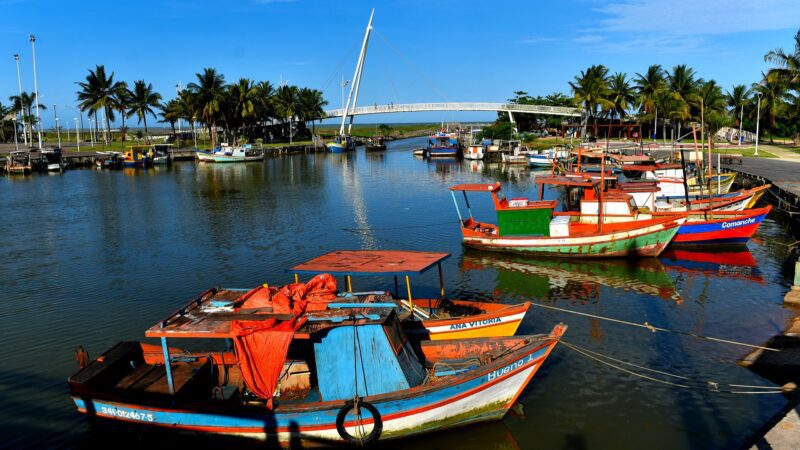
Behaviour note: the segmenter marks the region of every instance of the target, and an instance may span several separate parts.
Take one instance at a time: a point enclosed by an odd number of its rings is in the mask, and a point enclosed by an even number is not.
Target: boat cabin
[[[134,145],[125,149],[124,156],[123,165],[128,166],[144,166],[149,164],[152,160],[153,151],[151,146],[147,145]]]

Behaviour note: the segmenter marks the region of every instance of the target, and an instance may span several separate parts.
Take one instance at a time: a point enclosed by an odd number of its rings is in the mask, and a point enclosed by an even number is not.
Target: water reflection
[[[600,286],[630,291],[680,303],[682,299],[671,277],[667,274],[663,265],[658,259],[652,258],[637,260],[616,259],[596,260],[587,260],[535,259],[527,257],[489,253],[465,249],[461,262],[462,270],[480,270],[491,268],[496,270],[497,282],[497,291],[542,299],[546,299],[555,297],[585,300],[600,298]]]
[[[718,249],[714,251],[686,250],[669,248],[662,253],[660,260],[668,269],[688,274],[724,278],[739,278],[758,283],[766,283],[751,252],[746,245]]]

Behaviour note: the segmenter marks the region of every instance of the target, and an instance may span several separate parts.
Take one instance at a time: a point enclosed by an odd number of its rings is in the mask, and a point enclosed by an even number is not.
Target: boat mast
[[[350,125],[348,128],[348,135],[352,127],[353,117],[349,114],[350,110],[351,100],[353,105],[352,109],[354,112],[358,95],[365,56],[369,38],[372,28],[374,9],[372,9],[368,25],[367,26],[361,50],[353,78],[354,82],[351,84],[351,88],[348,96],[347,103],[343,112],[342,121],[340,128],[340,136],[344,136],[345,126],[348,115],[350,115]]]

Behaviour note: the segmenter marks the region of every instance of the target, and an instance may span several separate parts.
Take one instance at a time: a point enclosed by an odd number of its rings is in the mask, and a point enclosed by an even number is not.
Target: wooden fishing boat
[[[197,150],[196,149],[195,154],[196,159],[200,162],[214,162],[214,152],[206,150]]]
[[[51,150],[42,150],[41,154],[42,164],[41,169],[45,171],[52,172],[61,172],[66,168],[66,164],[63,159],[61,149],[55,149]]]
[[[679,211],[664,210],[656,202],[656,211],[651,211],[647,208],[636,207],[633,199],[623,191],[609,191],[602,198],[590,190],[584,190],[580,202],[580,214],[593,220],[602,215],[604,223],[612,222],[616,223],[625,222],[638,223],[644,219],[669,218],[686,218],[671,242],[676,245],[723,244],[744,243],[752,236],[771,209],[771,206],[756,209],[736,210],[716,210],[702,209],[686,211],[686,207]],[[549,183],[551,179],[536,178],[538,183]],[[726,204],[721,202],[717,207],[724,208]],[[579,181],[570,186],[579,186]],[[602,214],[598,214],[602,203]],[[735,198],[729,202],[738,202]]]
[[[379,138],[370,138],[365,145],[365,151],[370,152],[380,151],[384,151],[388,148],[382,138],[378,137]]]
[[[693,211],[688,213],[688,219],[680,228],[673,241],[677,245],[725,244],[746,243],[753,235],[771,209],[771,204],[765,207],[738,211]]]
[[[109,151],[107,152],[97,152],[98,157],[95,161],[96,167],[100,169],[121,169],[124,157],[123,153],[119,152]]]
[[[330,252],[290,268],[287,272],[295,274],[295,279],[299,282],[299,275],[312,275],[327,274],[344,277],[345,292],[340,293],[338,301],[327,305],[329,309],[351,304],[373,303],[394,304],[401,317],[409,317],[402,322],[409,327],[409,333],[433,340],[479,337],[513,336],[516,332],[530,307],[529,302],[513,305],[446,299],[441,263],[451,255],[447,253],[387,250],[349,250]],[[410,276],[420,276],[434,268],[438,268],[440,297],[436,299],[415,299],[412,294]],[[353,292],[353,277],[394,277],[395,294],[384,291]],[[398,277],[405,277],[406,298],[400,298]]]
[[[425,150],[424,156],[431,158],[443,157],[452,158],[456,157],[459,154],[458,133],[448,133],[443,130],[436,134],[429,137],[428,146]]]
[[[596,257],[658,256],[673,238],[679,227],[686,219],[682,217],[644,218],[631,222],[607,223],[600,217],[591,220],[581,213],[569,212],[556,212],[557,201],[530,201],[526,198],[507,200],[501,191],[501,183],[493,184],[461,184],[450,188],[459,218],[464,244],[477,249],[558,257]],[[476,221],[472,216],[466,192],[486,192],[492,196],[499,224]],[[455,195],[456,190],[464,193],[469,218],[462,217]],[[583,183],[585,188],[598,189],[600,181],[588,180]],[[576,180],[564,180],[572,184]]]
[[[329,152],[334,153],[342,153],[351,150],[355,148],[353,141],[350,136],[339,136],[333,141],[329,142],[325,144]]]
[[[77,355],[82,368],[68,379],[71,397],[79,412],[91,417],[196,433],[223,434],[255,438],[279,445],[332,443],[363,444],[406,437],[474,423],[501,419],[521,394],[567,329],[560,323],[547,335],[421,342],[412,346],[393,309],[361,307],[301,317],[244,311],[221,312],[205,304],[192,302],[145,332],[146,337],[161,339],[161,347],[137,342],[121,342],[92,361],[81,348]],[[186,351],[169,346],[168,339],[234,340],[234,351]]]
[[[152,154],[152,147],[145,145],[135,145],[129,147],[125,150],[122,165],[125,167],[145,167],[152,164],[152,158],[148,155]]]
[[[10,152],[6,158],[5,167],[6,173],[11,174],[30,174],[32,171],[30,152],[26,150],[16,150]]]
[[[569,150],[547,149],[549,150],[544,150],[534,153],[529,154],[528,159],[528,164],[532,167],[551,167],[556,159],[568,159],[571,155]]]
[[[482,160],[485,154],[484,151],[485,150],[483,145],[468,145],[463,154],[463,158],[469,160]]]

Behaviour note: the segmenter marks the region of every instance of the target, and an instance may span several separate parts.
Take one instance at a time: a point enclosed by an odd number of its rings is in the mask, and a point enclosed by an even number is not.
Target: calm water
[[[760,344],[783,328],[793,313],[781,305],[789,284],[783,268],[789,231],[769,219],[746,249],[721,265],[699,261],[714,255],[690,255],[696,262],[677,261],[667,257],[636,262],[620,261],[579,262],[541,261],[463,250],[448,187],[457,182],[503,181],[510,196],[534,196],[531,173],[524,168],[503,168],[480,163],[428,162],[411,156],[410,149],[425,142],[425,138],[391,143],[386,154],[294,155],[246,165],[200,165],[180,162],[172,168],[143,171],[72,170],[60,175],[0,179],[0,431],[1,447],[87,447],[110,444],[116,439],[138,445],[208,443],[170,434],[134,436],[116,428],[91,423],[74,411],[65,381],[75,369],[73,347],[83,344],[94,357],[119,340],[141,340],[144,330],[209,286],[250,287],[267,281],[274,284],[292,281],[284,269],[301,261],[335,249],[407,249],[451,252],[445,275],[450,296],[512,303],[529,299],[563,308]],[[642,380],[598,364],[560,345],[521,397],[525,415],[509,414],[504,421],[422,437],[395,446],[479,448],[724,448],[739,446],[786,402],[780,395],[734,395],[671,387]],[[770,383],[735,364],[744,349],[534,308],[521,327],[521,333],[547,332],[559,320],[570,325],[565,341],[635,363],[705,381],[760,385]],[[436,295],[438,278],[433,272],[415,280],[416,295]],[[389,280],[356,280],[355,288],[389,288]],[[474,205],[476,215],[492,218],[488,196]]]

